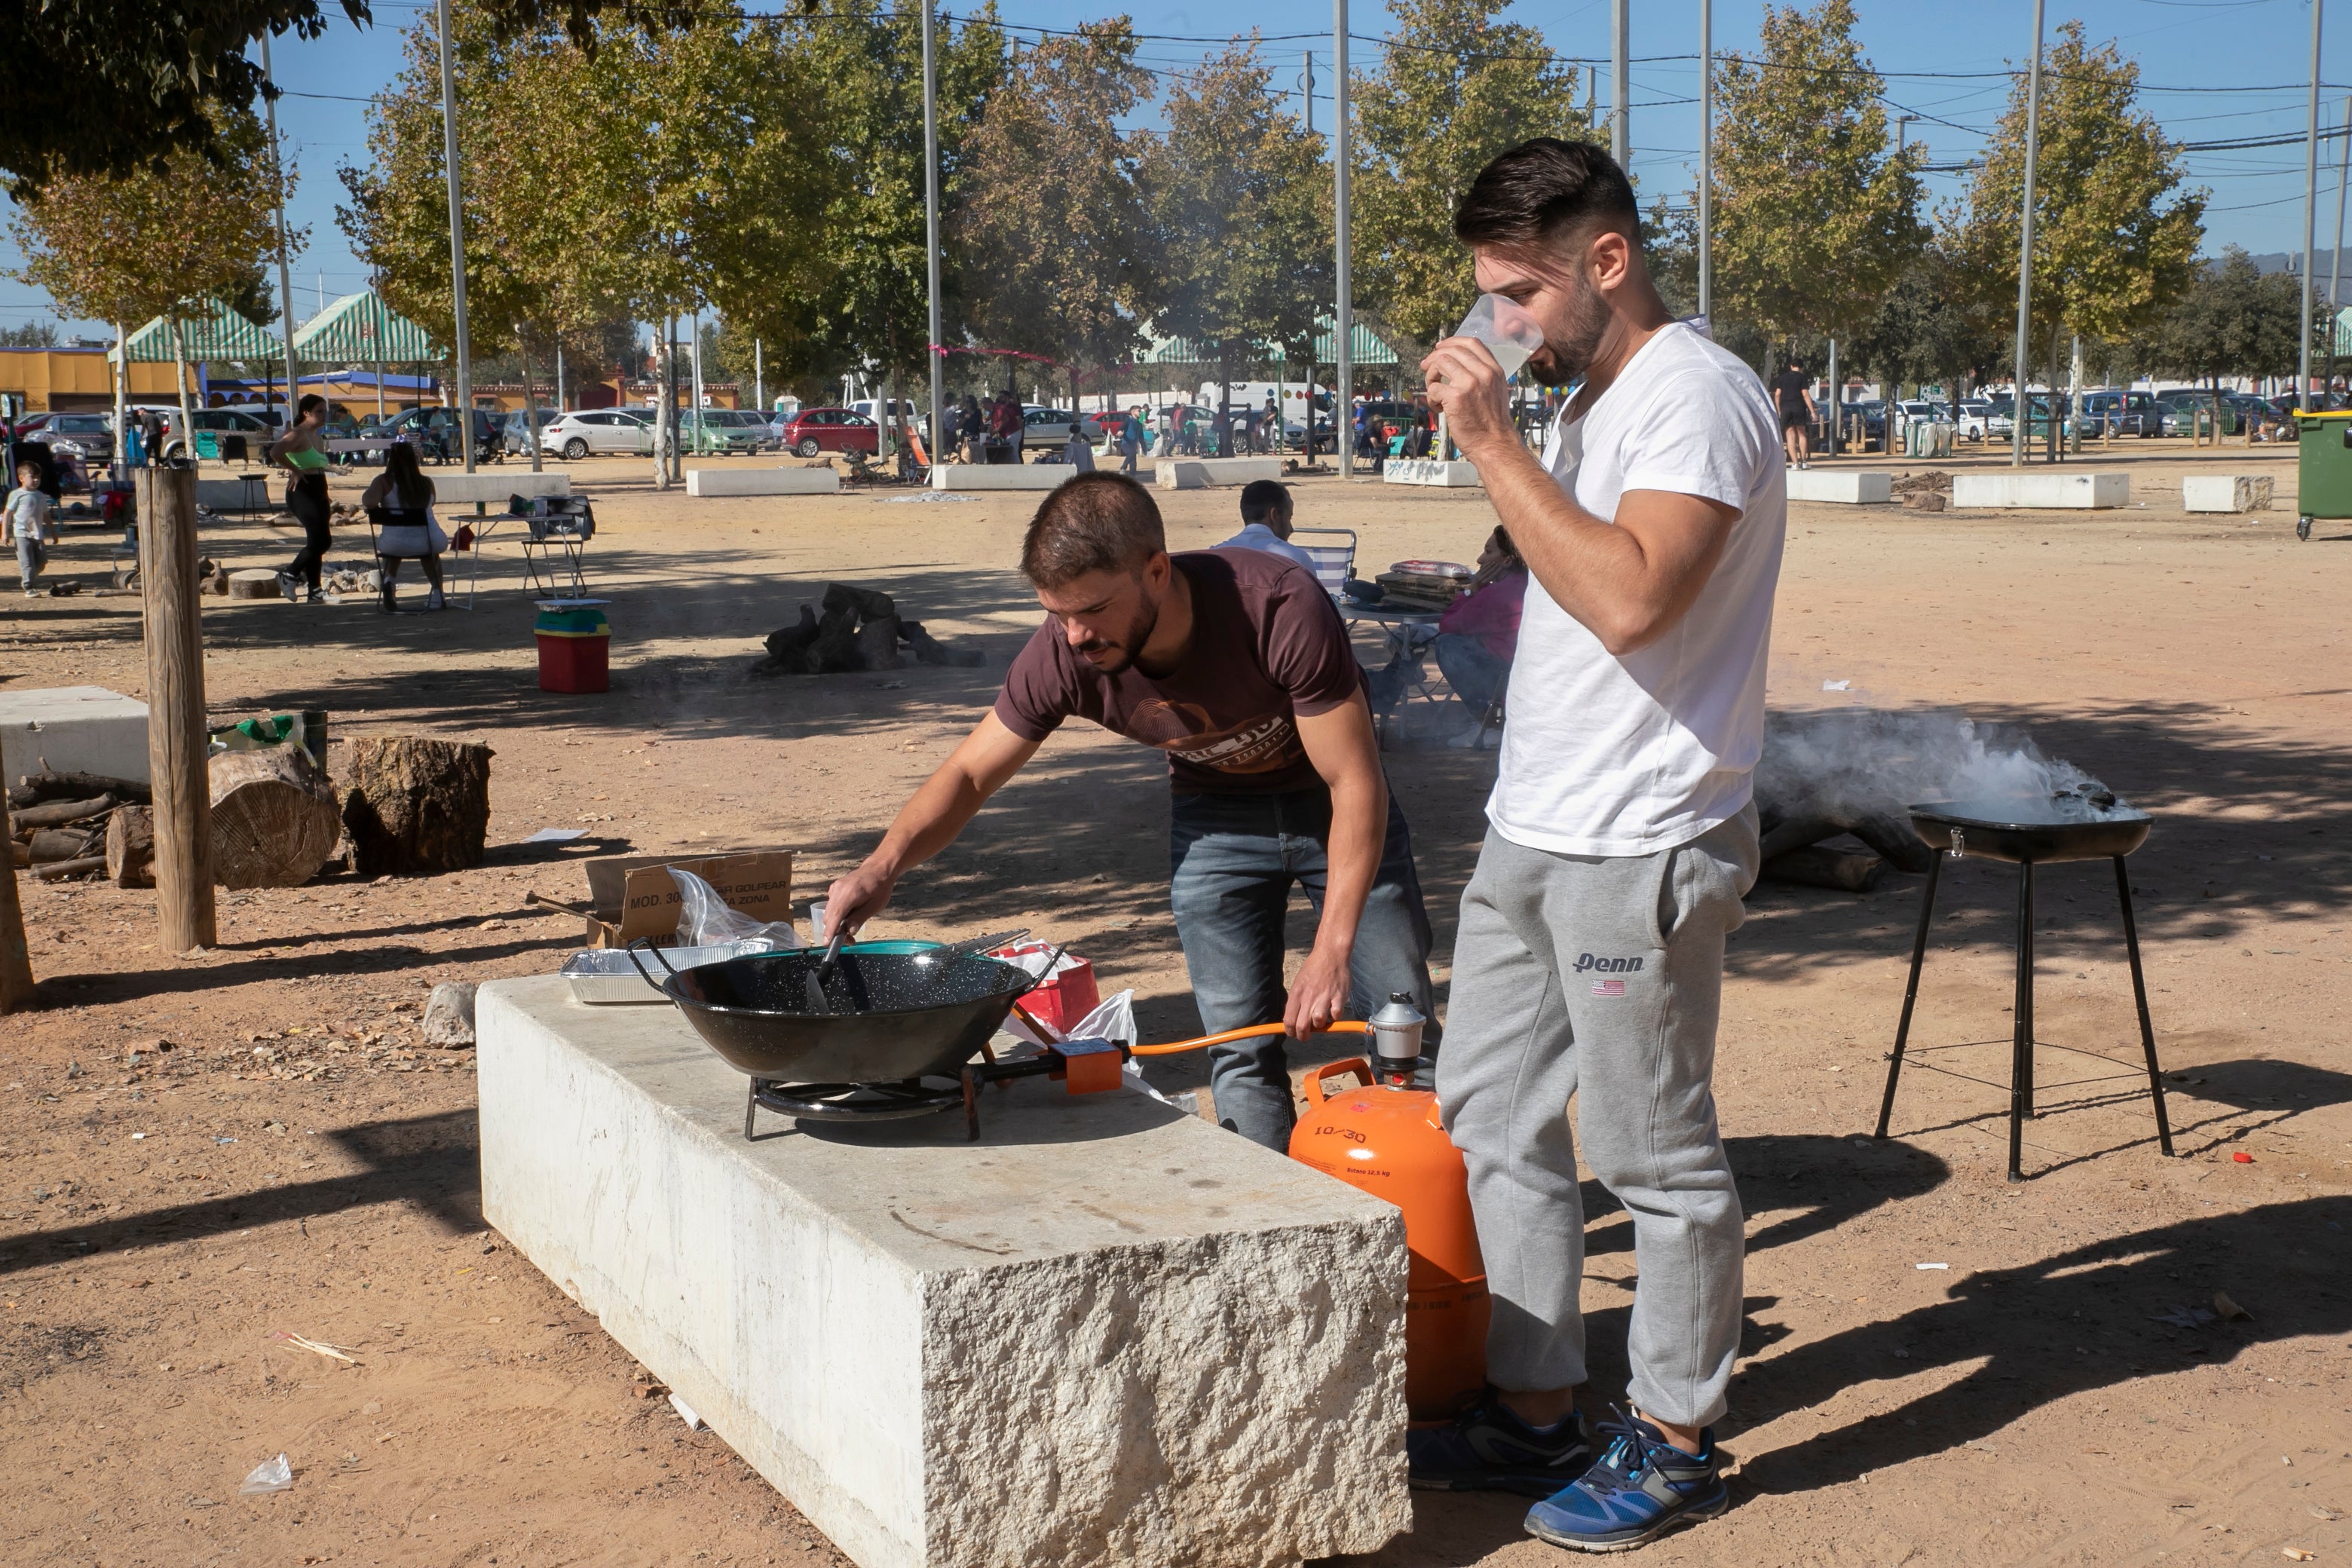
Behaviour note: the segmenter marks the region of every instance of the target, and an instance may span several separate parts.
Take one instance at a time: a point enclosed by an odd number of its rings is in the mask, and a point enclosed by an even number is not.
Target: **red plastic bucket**
[[[602,693],[609,690],[609,633],[592,635],[540,632],[536,634],[539,654],[539,684],[542,690],[562,693]]]
[[[1021,1005],[1035,1018],[1066,1035],[1100,1004],[1097,980],[1090,962],[1066,952],[1057,963],[1057,971],[1022,998]],[[1031,942],[998,951],[999,957],[1052,952],[1052,944]]]

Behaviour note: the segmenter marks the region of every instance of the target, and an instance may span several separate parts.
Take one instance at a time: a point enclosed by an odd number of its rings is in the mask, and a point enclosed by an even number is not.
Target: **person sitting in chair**
[[[1240,531],[1213,547],[1219,549],[1246,548],[1261,551],[1296,562],[1313,574],[1317,570],[1316,559],[1305,549],[1291,543],[1293,502],[1287,487],[1276,480],[1258,479],[1244,486],[1238,500],[1244,526]]]
[[[1444,610],[1428,641],[1413,640],[1391,663],[1370,674],[1370,699],[1376,712],[1393,706],[1419,677],[1423,654],[1433,650],[1445,680],[1473,716],[1473,725],[1447,743],[1465,747],[1478,744],[1487,713],[1510,671],[1529,574],[1504,527],[1497,526],[1484,546],[1469,589]]]
[[[402,560],[418,558],[431,586],[425,608],[432,611],[446,608],[440,557],[449,542],[433,512],[436,493],[433,482],[421,472],[415,446],[397,442],[386,449],[384,471],[373,479],[362,496],[362,508],[376,525],[376,545],[383,572],[382,607],[388,612],[395,608],[394,581]]]

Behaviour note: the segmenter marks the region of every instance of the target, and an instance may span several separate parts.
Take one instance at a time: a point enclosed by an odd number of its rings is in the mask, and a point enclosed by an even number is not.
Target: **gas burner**
[[[752,1139],[757,1110],[763,1106],[776,1113],[804,1121],[849,1123],[903,1120],[947,1112],[965,1106],[965,1095],[961,1084],[940,1088],[927,1085],[918,1079],[869,1084],[849,1083],[795,1084],[753,1077],[747,1100],[744,1137]]]

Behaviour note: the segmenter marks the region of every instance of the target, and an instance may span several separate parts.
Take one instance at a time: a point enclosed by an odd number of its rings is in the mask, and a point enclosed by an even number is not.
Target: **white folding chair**
[[[1340,528],[1294,528],[1289,542],[1305,552],[1314,562],[1317,580],[1335,600],[1341,598],[1345,582],[1354,574],[1353,564],[1357,545],[1357,535],[1354,530]],[[1310,535],[1318,539],[1343,540],[1345,543],[1315,542]]]

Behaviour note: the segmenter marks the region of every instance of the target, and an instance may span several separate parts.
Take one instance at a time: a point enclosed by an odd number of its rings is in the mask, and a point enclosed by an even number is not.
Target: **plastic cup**
[[[1530,313],[1505,297],[1483,293],[1457,329],[1454,335],[1473,338],[1487,345],[1507,378],[1513,378],[1544,341],[1541,328]]]

